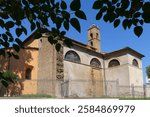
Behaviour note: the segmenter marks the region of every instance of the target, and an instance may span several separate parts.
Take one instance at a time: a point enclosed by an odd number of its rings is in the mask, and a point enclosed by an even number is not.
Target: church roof
[[[143,58],[144,56],[144,55],[140,53],[129,47],[127,47],[114,51],[107,53],[105,55],[106,59],[108,56],[108,58],[112,56],[118,55],[122,54],[120,55],[124,54],[128,54],[127,53],[137,56],[139,58]]]

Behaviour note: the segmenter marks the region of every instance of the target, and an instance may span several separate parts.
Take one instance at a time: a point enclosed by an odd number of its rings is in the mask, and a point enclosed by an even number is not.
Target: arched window
[[[30,80],[31,80],[31,76],[32,70],[31,68],[27,68],[26,71],[25,75],[25,79]]]
[[[133,65],[137,67],[139,67],[138,63],[136,59],[135,58],[132,62]]]
[[[80,59],[79,55],[75,52],[73,51],[68,51],[65,56],[65,60],[72,61],[72,62],[76,62],[80,63],[81,62]]]
[[[93,39],[93,33],[90,34],[91,39]]]
[[[91,46],[93,46],[93,42],[91,42]]]
[[[120,64],[120,62],[118,60],[114,59],[110,61],[108,67],[113,67],[121,65]]]
[[[99,60],[95,58],[93,58],[90,63],[90,64],[92,67],[101,68],[101,64]]]
[[[97,32],[96,34],[96,39],[100,38],[99,37],[99,34]]]

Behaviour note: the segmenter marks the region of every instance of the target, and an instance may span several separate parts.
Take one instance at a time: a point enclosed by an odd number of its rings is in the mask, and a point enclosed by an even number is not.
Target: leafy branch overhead
[[[51,28],[52,34],[47,38],[50,43],[55,45],[57,51],[59,51],[61,47],[60,40],[62,40],[67,31],[72,27],[79,32],[81,32],[80,19],[87,20],[86,15],[82,9],[81,0],[73,0],[69,2],[65,0],[0,0],[0,28],[3,30],[0,33],[0,55],[6,56],[6,54],[10,57],[12,56],[18,59],[18,53],[20,50],[20,48],[24,48],[23,42],[20,39],[23,34],[27,35],[29,28],[31,31],[38,30],[34,38],[40,38],[46,30],[42,30],[47,28]],[[126,29],[134,28],[134,32],[138,37],[142,34],[143,30],[143,25],[146,23],[150,23],[150,2],[144,2],[144,0],[93,0],[92,8],[98,11],[96,15],[96,19],[99,20],[101,19],[107,22],[113,23],[115,28],[122,24],[123,28]],[[71,42],[67,40],[63,40],[66,45],[70,46]],[[14,51],[5,51],[5,49],[10,49],[8,48],[13,47]],[[28,22],[29,24],[28,29],[24,22]],[[12,32],[15,32],[16,36],[14,36]]]
[[[58,40],[63,38],[59,38],[65,35],[66,31],[68,31],[70,27],[71,26],[77,30],[79,32],[81,32],[81,28],[80,24],[79,19],[83,19],[86,20],[86,16],[84,12],[81,9],[81,4],[80,0],[74,0],[68,5],[65,0],[1,0],[0,3],[0,28],[2,28],[4,32],[4,33],[0,34],[0,48],[5,48],[0,50],[0,55],[1,55],[5,56],[5,52],[4,49],[7,49],[12,45],[15,51],[15,52],[8,51],[9,55],[9,56],[13,56],[18,59],[17,54],[19,52],[20,48],[23,48],[23,44],[20,38],[20,37],[23,33],[27,36],[27,28],[24,26],[23,21],[27,20],[28,21],[30,25],[29,27],[32,31],[36,29],[38,30],[37,35],[36,33],[35,38],[39,38],[43,35],[41,34],[46,32],[40,29],[46,28],[50,27],[55,34],[52,36],[53,38],[49,37],[49,40],[51,44],[55,44],[56,49],[59,51],[61,46],[57,46],[60,45]],[[15,29],[15,31],[17,38],[14,38],[11,33],[11,29]],[[53,22],[54,26],[52,27],[50,23],[48,22]],[[63,32],[60,28],[64,28]]]
[[[96,16],[97,21],[98,20],[102,19],[106,22],[113,23],[115,29],[117,26],[122,25],[125,30],[128,29],[130,29],[132,27],[134,28],[134,32],[136,36],[140,37],[143,31],[143,25],[146,23],[150,23],[150,2],[144,2],[144,0],[95,0],[94,4],[93,5],[93,9],[97,10],[98,12]]]

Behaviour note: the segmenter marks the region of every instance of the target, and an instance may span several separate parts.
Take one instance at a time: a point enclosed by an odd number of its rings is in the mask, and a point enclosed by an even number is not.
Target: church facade
[[[128,47],[115,51],[107,53],[101,52],[100,40],[101,42],[100,35],[100,31],[98,27],[93,24],[88,30],[88,45],[84,44],[71,39],[73,44],[70,49],[64,44],[59,52],[56,51],[54,46],[48,42],[48,34],[43,35],[39,40],[34,39],[34,33],[30,36],[24,41],[25,48],[19,52],[20,59],[16,60],[13,58],[3,58],[1,55],[0,68],[2,70],[10,70],[14,72],[19,75],[22,80],[23,80],[24,88],[22,92],[24,94],[46,94],[57,97],[70,97],[68,96],[77,97],[99,97],[107,95],[116,95],[117,91],[116,90],[116,85],[125,86],[143,86],[142,60],[144,56],[138,52]],[[116,84],[112,84],[115,82]]]

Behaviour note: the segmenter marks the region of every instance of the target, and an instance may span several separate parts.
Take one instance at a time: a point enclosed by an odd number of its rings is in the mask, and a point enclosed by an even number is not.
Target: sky
[[[101,20],[98,21],[95,19],[97,11],[92,9],[92,5],[94,0],[81,0],[81,9],[85,12],[87,16],[87,20],[80,20],[81,28],[81,33],[77,32],[74,28],[70,27],[69,31],[66,34],[67,37],[74,39],[81,42],[85,44],[87,44],[87,39],[88,39],[87,35],[87,31],[89,27],[93,24],[97,25],[100,29],[101,48],[102,52],[111,52],[116,50],[121,49],[125,47],[129,47],[139,52],[145,56],[142,60],[143,64],[143,76],[145,81],[146,74],[145,70],[146,66],[150,65],[150,38],[149,40],[150,32],[150,24],[146,24],[143,26],[144,30],[142,35],[138,38],[134,33],[132,28],[129,30],[124,30],[121,24],[118,28],[113,28],[113,24],[104,22],[105,21]],[[23,21],[24,25],[26,25],[26,27],[29,27],[27,22]],[[24,40],[27,36],[23,35],[20,37]],[[68,3],[70,3],[72,1],[70,0],[64,0]],[[1,33],[2,31],[2,29],[0,29]],[[29,35],[32,33],[30,32],[28,35]]]
[[[100,29],[101,47],[102,51],[105,52],[110,52],[116,50],[121,49],[125,47],[129,47],[139,52],[145,56],[142,60],[143,64],[143,75],[145,81],[146,74],[145,70],[146,66],[150,65],[150,24],[145,24],[143,27],[144,30],[142,34],[139,38],[135,35],[132,28],[129,30],[124,30],[121,24],[118,28],[113,28],[113,24],[109,23],[107,23],[102,20],[97,21],[95,18],[97,11],[92,9],[92,6],[93,0],[86,0],[86,3],[85,0],[81,0],[82,4],[82,9],[83,9],[87,16],[87,20],[85,22],[84,20],[80,21],[81,23],[81,33],[79,33],[75,30],[72,28],[67,32],[66,36],[81,42],[85,44],[87,44],[87,29],[93,24],[97,25]],[[68,1],[70,0],[66,0]]]

